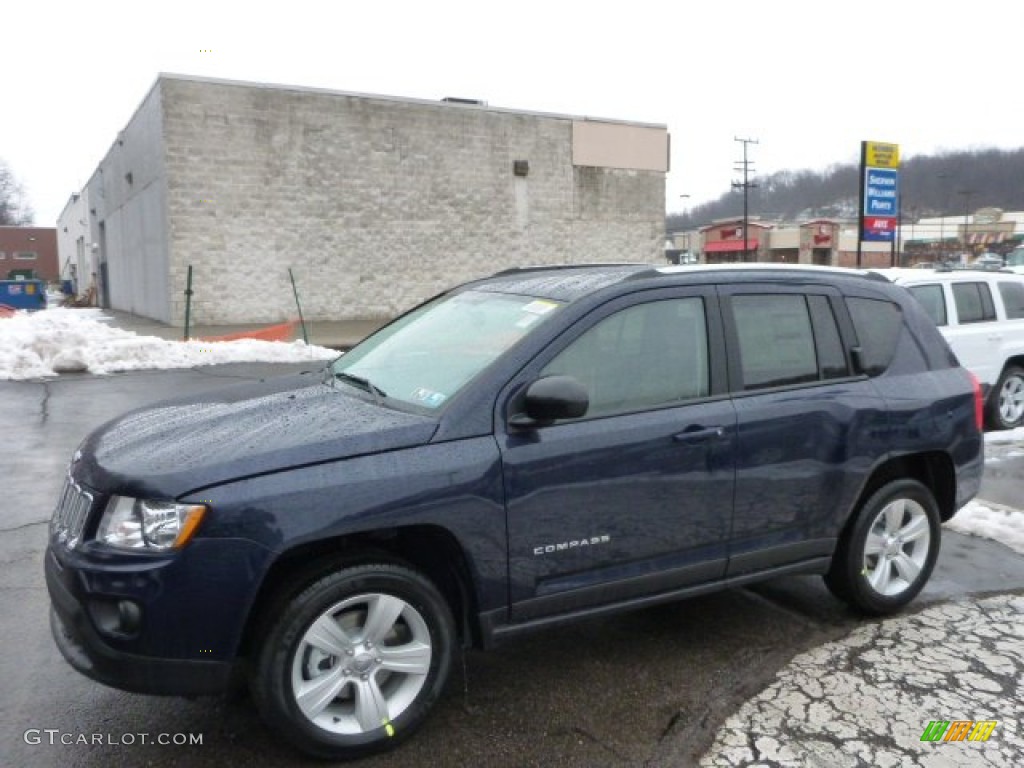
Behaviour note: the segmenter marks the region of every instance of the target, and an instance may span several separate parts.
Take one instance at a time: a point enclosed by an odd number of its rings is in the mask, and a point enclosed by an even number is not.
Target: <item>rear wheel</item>
[[[1024,424],[1024,369],[1014,366],[1007,366],[999,378],[990,397],[988,419],[990,426],[996,429],[1011,429]]]
[[[299,749],[312,756],[331,759],[350,759],[391,748],[420,724],[437,699],[448,676],[455,639],[454,623],[446,602],[433,584],[416,571],[389,564],[349,567],[324,576],[294,597],[262,638],[251,683],[255,700],[266,722]]]
[[[941,530],[938,507],[932,494],[925,486],[915,480],[905,479],[889,483],[874,493],[860,509],[853,525],[846,530],[834,555],[831,567],[825,578],[826,584],[835,595],[867,613],[881,615],[895,612],[908,603],[921,591],[931,574],[939,551]]]

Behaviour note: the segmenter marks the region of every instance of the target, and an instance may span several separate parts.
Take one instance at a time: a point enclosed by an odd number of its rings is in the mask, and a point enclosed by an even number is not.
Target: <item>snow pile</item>
[[[987,445],[1024,442],[1024,427],[1018,427],[1011,430],[1004,430],[985,433],[984,438]]]
[[[246,339],[226,342],[170,341],[110,327],[104,324],[101,310],[56,308],[35,313],[19,312],[12,317],[0,320],[0,379],[26,380],[48,377],[70,372],[101,374],[129,370],[185,368],[201,365],[244,362],[302,362],[332,359],[341,354],[334,350],[297,341],[290,343]]]
[[[994,540],[1002,543],[1024,555],[1024,511],[1000,507],[976,501],[972,501],[961,509],[944,526],[957,532]]]

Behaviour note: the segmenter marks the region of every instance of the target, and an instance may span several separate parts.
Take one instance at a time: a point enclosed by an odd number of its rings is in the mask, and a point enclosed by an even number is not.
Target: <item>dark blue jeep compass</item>
[[[222,692],[241,670],[267,723],[308,754],[344,759],[387,748],[412,732],[439,697],[458,644],[485,646],[540,628],[792,573],[820,573],[834,594],[870,615],[897,611],[923,589],[940,551],[940,526],[977,492],[982,472],[981,393],[912,296],[883,279],[850,271],[808,268],[653,268],[636,265],[517,269],[454,288],[394,321],[324,369],[139,409],[99,428],[76,451],[53,519],[45,565],[55,640],[73,667],[103,683],[136,692],[191,695]]]

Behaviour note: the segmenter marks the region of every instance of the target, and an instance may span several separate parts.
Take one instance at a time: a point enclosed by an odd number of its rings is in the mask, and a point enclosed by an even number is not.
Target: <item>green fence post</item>
[[[192,265],[189,265],[187,271],[187,281],[186,288],[184,292],[185,296],[185,304],[184,341],[189,341],[190,323],[190,314],[191,298],[193,293],[192,286],[192,280],[193,270]]]
[[[307,331],[302,312],[301,307],[292,269],[290,267],[288,270],[293,290],[295,301],[297,308],[304,341],[307,345],[309,344]]]

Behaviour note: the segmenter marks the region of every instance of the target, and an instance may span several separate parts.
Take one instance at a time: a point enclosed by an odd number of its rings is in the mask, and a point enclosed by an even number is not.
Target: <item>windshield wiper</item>
[[[373,395],[376,404],[383,405],[383,401],[387,396],[385,392],[375,385],[367,378],[345,372],[336,372],[334,375],[335,378],[346,382],[366,391]]]

